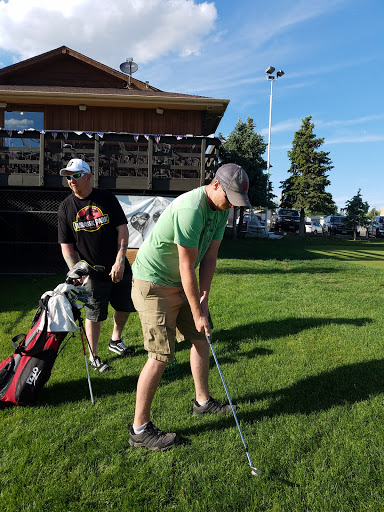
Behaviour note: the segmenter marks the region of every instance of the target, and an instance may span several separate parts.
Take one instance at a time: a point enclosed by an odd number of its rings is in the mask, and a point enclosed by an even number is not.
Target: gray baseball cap
[[[241,166],[232,163],[222,165],[217,171],[215,177],[219,182],[230,202],[234,206],[250,206],[248,197],[249,181],[247,174]]]

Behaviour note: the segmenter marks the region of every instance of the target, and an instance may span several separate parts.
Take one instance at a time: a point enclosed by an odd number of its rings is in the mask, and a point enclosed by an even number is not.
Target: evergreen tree
[[[330,184],[327,173],[333,168],[332,162],[328,155],[330,153],[319,150],[324,142],[324,138],[317,138],[313,131],[315,125],[311,121],[312,117],[310,116],[303,119],[301,127],[295,134],[292,146],[292,150],[288,152],[288,156],[292,164],[288,172],[292,175],[286,180],[281,182],[282,194],[281,206],[287,208],[294,208],[300,211],[300,236],[305,236],[305,218],[306,212],[315,211],[319,211],[325,214],[332,214],[335,210],[335,204],[330,193],[325,190]]]
[[[368,213],[367,215],[368,219],[372,221],[376,216],[380,216],[380,211],[373,207]]]
[[[361,189],[359,189],[357,194],[350,200],[346,202],[345,214],[346,218],[345,222],[346,226],[353,229],[354,239],[355,241],[359,225],[360,226],[367,227],[369,222],[367,215],[369,208],[368,202],[363,202],[361,194]]]
[[[226,142],[221,145],[220,152],[221,163],[235,163],[241,166],[245,170],[248,175],[250,184],[249,189],[249,195],[250,203],[254,206],[267,206],[267,175],[263,172],[267,167],[267,163],[262,156],[265,153],[267,145],[264,141],[262,136],[255,132],[255,125],[252,118],[248,117],[245,123],[239,119],[233,131],[226,138]],[[274,197],[269,181],[268,201],[268,207],[275,207],[272,199]]]

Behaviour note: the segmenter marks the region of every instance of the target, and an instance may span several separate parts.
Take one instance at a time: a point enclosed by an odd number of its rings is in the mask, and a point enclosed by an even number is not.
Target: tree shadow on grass
[[[384,361],[380,360],[342,367],[332,371],[300,381],[292,387],[269,394],[252,394],[237,398],[238,401],[252,401],[272,398],[274,402],[269,410],[256,415],[273,415],[277,413],[296,412],[308,413],[330,402],[330,406],[347,401],[352,397],[357,397],[354,401],[365,399],[361,392],[365,390],[367,396],[384,391]],[[218,347],[217,354],[220,365],[234,363],[244,354],[239,352],[240,343],[249,337],[249,333],[262,340],[295,334],[306,329],[328,324],[362,326],[373,320],[364,317],[357,319],[338,318],[296,319],[253,323],[218,332],[214,336]],[[86,374],[83,379],[53,384],[43,389],[38,402],[56,405],[68,401],[72,402],[80,401],[89,396]],[[95,399],[116,394],[120,392],[131,392],[135,391],[140,370],[137,375],[118,377],[97,375],[90,378]],[[257,345],[245,353],[249,358],[270,355],[273,351]],[[189,361],[179,364],[178,380],[191,376]],[[181,349],[191,348],[189,342],[184,341],[176,348]],[[210,357],[210,369],[216,366],[214,360]],[[166,385],[170,382],[164,379],[161,384]],[[251,414],[250,421],[256,420]],[[335,401],[338,396],[341,402]]]
[[[213,330],[213,341],[221,344],[226,344],[225,350],[235,350],[242,341],[247,340],[251,336],[256,339],[264,341],[294,335],[306,330],[323,326],[334,325],[350,325],[360,327],[372,322],[371,318],[365,317],[350,319],[352,318],[334,318],[330,317],[314,318],[293,318],[292,317],[279,320],[273,320],[262,322],[253,322],[242,325],[226,330]]]
[[[239,406],[236,412],[239,422],[255,423],[266,417],[271,418],[282,415],[300,414],[308,415],[329,410],[337,406],[351,405],[384,393],[384,359],[380,359],[338,367],[336,369],[303,379],[286,388],[269,393],[248,393],[242,396],[234,396],[230,399]],[[224,417],[210,416],[209,421],[204,417],[204,421],[183,429],[184,436],[201,434],[208,431],[230,428],[234,426],[234,418],[230,415]],[[241,411],[242,402],[254,402],[262,400],[271,400],[271,404],[267,409],[255,411]]]
[[[42,390],[36,403],[37,406],[47,405],[54,406],[61,405],[66,402],[72,403],[84,400],[90,400],[90,395],[85,368],[84,367],[85,378],[65,382],[55,383],[46,387]],[[120,376],[117,378],[111,378],[111,375],[96,375],[90,375],[94,399],[98,400],[102,398],[124,392],[131,393],[136,390],[138,376]]]
[[[340,272],[342,270],[335,268],[326,268],[324,267],[318,268],[311,266],[300,266],[292,268],[289,262],[286,262],[286,265],[278,268],[250,268],[249,266],[240,268],[237,266],[232,267],[227,265],[224,267],[217,267],[215,271],[215,275],[267,275],[278,274],[282,275],[295,274],[303,274],[307,273],[312,274],[328,274]]]
[[[288,414],[303,414],[307,415],[328,410],[334,407],[354,404],[384,393],[384,358],[341,366],[330,371],[321,373],[301,380],[286,388],[269,393],[252,393],[244,395],[241,399],[245,401],[272,400],[271,404],[266,410],[257,412],[257,417],[251,413],[246,413],[244,419],[251,422],[259,419],[260,415],[270,417]]]

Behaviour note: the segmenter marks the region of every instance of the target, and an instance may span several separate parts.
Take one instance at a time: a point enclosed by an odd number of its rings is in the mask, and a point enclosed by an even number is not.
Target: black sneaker
[[[139,434],[135,434],[132,426],[130,426],[129,438],[129,442],[130,446],[137,447],[145,447],[153,451],[165,451],[171,448],[175,445],[178,440],[178,437],[176,433],[167,433],[160,430],[151,423],[153,422],[149,422],[143,431]]]
[[[217,400],[211,397],[210,396],[207,405],[199,405],[195,399],[193,406],[192,415],[205,414],[219,414],[223,415],[228,414],[232,412],[231,406],[223,404]],[[236,410],[236,406],[234,405],[234,409]]]
[[[126,356],[132,356],[135,352],[133,348],[131,347],[127,347],[124,343],[122,339],[115,341],[111,340],[110,338],[109,345],[109,350],[119,355]]]
[[[110,369],[109,365],[107,363],[103,362],[99,356],[95,356],[94,359],[89,361],[90,365],[95,371],[99,371],[101,373]]]

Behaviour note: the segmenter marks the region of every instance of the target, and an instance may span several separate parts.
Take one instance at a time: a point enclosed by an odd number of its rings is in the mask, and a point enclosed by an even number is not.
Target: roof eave
[[[84,104],[88,106],[93,106],[137,108],[164,108],[194,110],[206,110],[225,111],[230,100],[228,99],[221,99],[189,96],[175,97],[166,96],[159,94],[147,96],[136,94],[125,95],[115,94],[64,93],[63,92],[17,91],[1,90],[0,84],[0,97],[2,102],[11,103],[60,105],[76,105]]]

